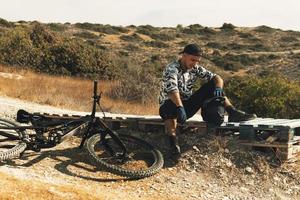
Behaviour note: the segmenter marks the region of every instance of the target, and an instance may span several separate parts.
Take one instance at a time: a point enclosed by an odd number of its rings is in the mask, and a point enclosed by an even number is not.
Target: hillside
[[[204,27],[198,24],[194,24],[186,27],[179,25],[175,27],[155,27],[148,25],[119,27],[100,24],[82,23],[72,24],[68,23],[62,24],[56,23],[42,24],[38,22],[27,22],[23,21],[15,22],[9,22],[4,19],[0,19],[0,42],[2,37],[4,46],[0,45],[0,51],[4,52],[0,60],[2,64],[11,65],[28,66],[32,65],[40,71],[51,73],[60,73],[81,76],[110,78],[123,76],[123,70],[132,67],[143,68],[151,71],[159,78],[164,65],[170,60],[175,58],[184,45],[192,42],[197,43],[204,49],[205,55],[202,64],[226,77],[247,72],[258,73],[266,69],[280,72],[291,78],[299,80],[300,74],[299,66],[300,56],[300,32],[294,31],[285,31],[266,26],[252,27],[236,27],[231,24],[224,23],[222,27]],[[14,51],[5,52],[6,45],[13,45],[7,42],[7,33],[15,33],[22,30],[29,32],[29,41],[21,37],[27,37],[24,32],[18,36],[20,41]],[[49,52],[45,52],[45,47],[50,48],[50,56],[57,56],[56,60],[40,60],[38,51],[43,51],[44,58]],[[33,52],[30,57],[11,56],[18,51],[23,52],[24,48]],[[65,39],[80,41],[80,43],[58,46],[60,41],[66,42]],[[83,57],[90,62],[84,62],[77,57]],[[10,58],[5,58],[5,53],[9,53]],[[89,58],[88,54],[93,54],[94,58]],[[38,67],[33,65],[44,65],[44,67]],[[73,63],[67,60],[73,58]],[[50,45],[57,45],[54,49]],[[27,46],[27,42],[32,43]],[[97,51],[102,53],[98,55]]]

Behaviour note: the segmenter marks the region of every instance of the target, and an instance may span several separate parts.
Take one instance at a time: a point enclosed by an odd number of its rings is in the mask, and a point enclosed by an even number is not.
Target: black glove
[[[177,122],[181,124],[183,124],[186,120],[187,118],[185,110],[183,106],[178,106],[177,109]]]
[[[225,94],[222,88],[218,87],[216,87],[214,91],[214,96],[217,97],[221,97],[225,96]]]

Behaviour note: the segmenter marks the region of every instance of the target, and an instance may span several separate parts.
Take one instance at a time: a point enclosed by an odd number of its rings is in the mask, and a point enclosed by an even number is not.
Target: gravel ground
[[[182,157],[176,165],[168,154],[166,138],[162,133],[138,133],[142,137],[159,148],[165,157],[165,166],[159,173],[151,177],[139,180],[131,181],[96,168],[88,158],[87,153],[77,148],[79,141],[75,137],[51,149],[45,149],[40,152],[26,151],[22,158],[15,159],[4,163],[0,163],[0,199],[126,199],[183,199],[215,199],[228,200],[251,199],[300,199],[300,162],[285,163],[281,166],[271,150],[263,151],[256,151],[239,145],[234,136],[228,136],[224,137],[207,135],[201,130],[184,130],[179,135],[180,141],[183,151]],[[60,109],[49,106],[36,104],[5,97],[0,97],[0,112],[2,117],[14,119],[18,109],[23,109],[33,112],[42,112],[64,114],[85,114],[78,112]]]

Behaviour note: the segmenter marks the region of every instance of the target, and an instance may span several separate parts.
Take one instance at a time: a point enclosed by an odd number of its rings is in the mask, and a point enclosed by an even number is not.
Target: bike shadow
[[[100,182],[110,182],[125,181],[123,180],[130,181],[135,179],[123,177],[115,175],[107,171],[101,167],[96,165],[93,160],[90,159],[88,153],[78,147],[73,147],[59,150],[45,150],[45,149],[40,152],[27,151],[18,159],[9,160],[4,163],[5,164],[17,167],[31,167],[39,163],[44,162],[48,162],[50,161],[44,161],[51,159],[54,160],[49,162],[53,163],[54,161],[54,169],[64,174],[75,177],[91,181]]]

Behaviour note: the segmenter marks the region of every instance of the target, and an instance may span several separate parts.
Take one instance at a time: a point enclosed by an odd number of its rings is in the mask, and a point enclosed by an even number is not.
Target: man
[[[229,121],[244,121],[252,119],[257,116],[254,114],[248,114],[235,108],[230,102],[223,91],[223,79],[218,75],[213,73],[198,65],[201,58],[202,50],[195,44],[189,44],[180,52],[181,58],[168,64],[163,73],[163,77],[159,100],[160,106],[159,111],[160,115],[164,121],[166,132],[169,136],[172,154],[176,156],[180,156],[180,148],[176,134],[177,123],[183,124],[186,120],[194,115],[203,105],[204,101],[213,97],[224,97],[224,107],[229,116]],[[192,93],[192,89],[195,83],[197,78],[204,79],[208,81],[199,88],[195,93]]]

